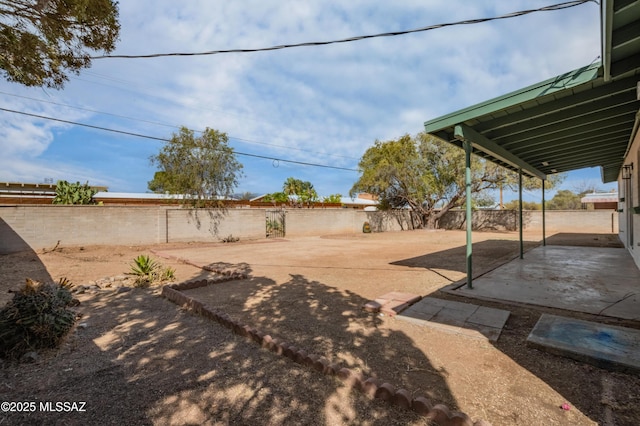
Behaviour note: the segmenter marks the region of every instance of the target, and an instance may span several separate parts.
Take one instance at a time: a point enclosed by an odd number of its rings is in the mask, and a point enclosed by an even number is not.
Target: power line
[[[575,0],[552,5],[540,8],[520,11],[494,17],[473,19],[432,25],[415,29],[358,36],[328,41],[306,42],[302,43],[278,45],[269,47],[250,49],[237,49],[217,50],[201,52],[186,52],[160,53],[140,55],[104,55],[91,57],[91,59],[119,58],[124,59],[141,59],[176,56],[200,56],[231,53],[251,53],[255,52],[281,50],[289,48],[319,46],[332,44],[345,43],[374,38],[399,36],[413,33],[424,32],[451,26],[475,24],[517,17],[538,12],[555,11],[574,7],[591,2],[598,4],[598,0]]]
[[[28,100],[60,106],[62,106],[82,111],[106,115],[113,117],[150,124],[172,128],[179,130],[180,126],[148,120],[126,116],[118,114],[80,107],[52,101],[14,94],[0,91],[0,94]],[[244,143],[255,144],[298,151],[307,153],[354,160],[358,160],[357,158],[335,154],[325,153],[294,147],[289,147],[284,145],[272,144],[264,142],[256,141],[244,138],[228,135],[229,139],[237,140]],[[202,133],[202,130],[196,130],[196,132]]]
[[[158,137],[120,130],[114,129],[66,120],[29,113],[0,107],[0,111],[2,111],[19,114],[42,119],[80,126],[94,129],[131,136],[165,142],[170,142],[170,139]],[[234,150],[234,153],[238,155],[271,160],[279,162],[332,169],[357,172],[359,170],[340,167],[292,160],[255,154],[239,152]]]

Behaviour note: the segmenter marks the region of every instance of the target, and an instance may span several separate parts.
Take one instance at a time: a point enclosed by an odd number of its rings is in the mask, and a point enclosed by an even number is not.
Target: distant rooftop
[[[116,192],[110,192],[102,191],[95,194],[94,198],[98,200],[101,199],[135,199],[158,200],[180,200],[185,198],[185,194],[175,194],[153,193],[138,193]],[[235,198],[232,197],[228,198],[222,197],[218,197],[218,199],[234,200]]]
[[[19,193],[55,193],[56,183],[38,183],[16,182],[0,182],[0,191],[3,193],[10,193],[14,192]],[[90,187],[98,191],[107,191],[109,187],[105,186],[100,186],[90,185]]]
[[[605,203],[618,202],[618,192],[610,192],[608,193],[595,193],[587,194],[581,198],[581,203]]]

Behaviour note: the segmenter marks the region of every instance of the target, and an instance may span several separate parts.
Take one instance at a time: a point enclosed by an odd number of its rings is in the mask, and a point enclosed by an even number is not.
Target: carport
[[[603,183],[616,181],[628,166],[622,163],[637,133],[640,121],[640,0],[602,0],[601,5],[601,61],[555,77],[511,93],[426,122],[424,131],[438,138],[463,148],[466,154],[467,288],[473,288],[472,269],[471,171],[470,167],[473,154],[503,166],[518,173],[520,177],[519,200],[520,257],[523,258],[522,231],[522,175],[542,179],[543,230],[542,241],[546,243],[544,213],[544,182],[549,174],[600,166]]]

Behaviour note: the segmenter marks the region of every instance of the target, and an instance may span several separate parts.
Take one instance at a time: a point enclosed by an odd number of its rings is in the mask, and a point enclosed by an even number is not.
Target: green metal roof
[[[474,153],[513,170],[522,169],[523,173],[542,178],[549,174],[600,166],[604,183],[616,180],[626,152],[639,120],[638,82],[640,78],[640,0],[604,0],[603,5],[603,62],[590,65],[508,94],[426,122],[425,131],[459,146],[466,140],[472,142]]]

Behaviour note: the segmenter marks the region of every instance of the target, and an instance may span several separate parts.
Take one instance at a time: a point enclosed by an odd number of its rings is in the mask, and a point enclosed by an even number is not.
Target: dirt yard
[[[0,401],[37,402],[37,412],[0,412],[0,425],[32,424],[94,424],[161,425],[210,424],[425,425],[425,418],[351,391],[336,378],[328,377],[260,347],[213,322],[190,313],[160,297],[160,288],[118,290],[133,258],[146,253],[175,269],[178,281],[212,278],[216,274],[176,260],[180,257],[210,269],[241,270],[249,277],[185,292],[271,336],[285,340],[343,366],[355,369],[459,411],[496,425],[640,425],[640,376],[611,372],[526,347],[525,339],[543,312],[593,319],[581,314],[479,301],[438,293],[439,289],[465,277],[464,232],[407,232],[228,243],[164,245],[149,247],[60,247],[48,252],[0,255],[0,304],[11,299],[7,289],[17,289],[27,277],[39,280],[65,278],[88,289],[79,295],[81,318],[60,349],[41,352],[33,363],[2,363],[0,382]],[[409,292],[511,310],[511,315],[497,344],[422,327],[393,318],[367,313],[360,309],[365,302],[390,291]],[[474,233],[474,273],[482,273],[518,256],[517,233]],[[616,236],[560,235],[549,238],[550,243],[612,246]],[[40,402],[85,402],[83,412],[40,411]],[[526,249],[538,245],[537,235],[527,235]],[[611,323],[640,328],[638,323],[607,320]],[[568,402],[570,410],[559,408]]]

